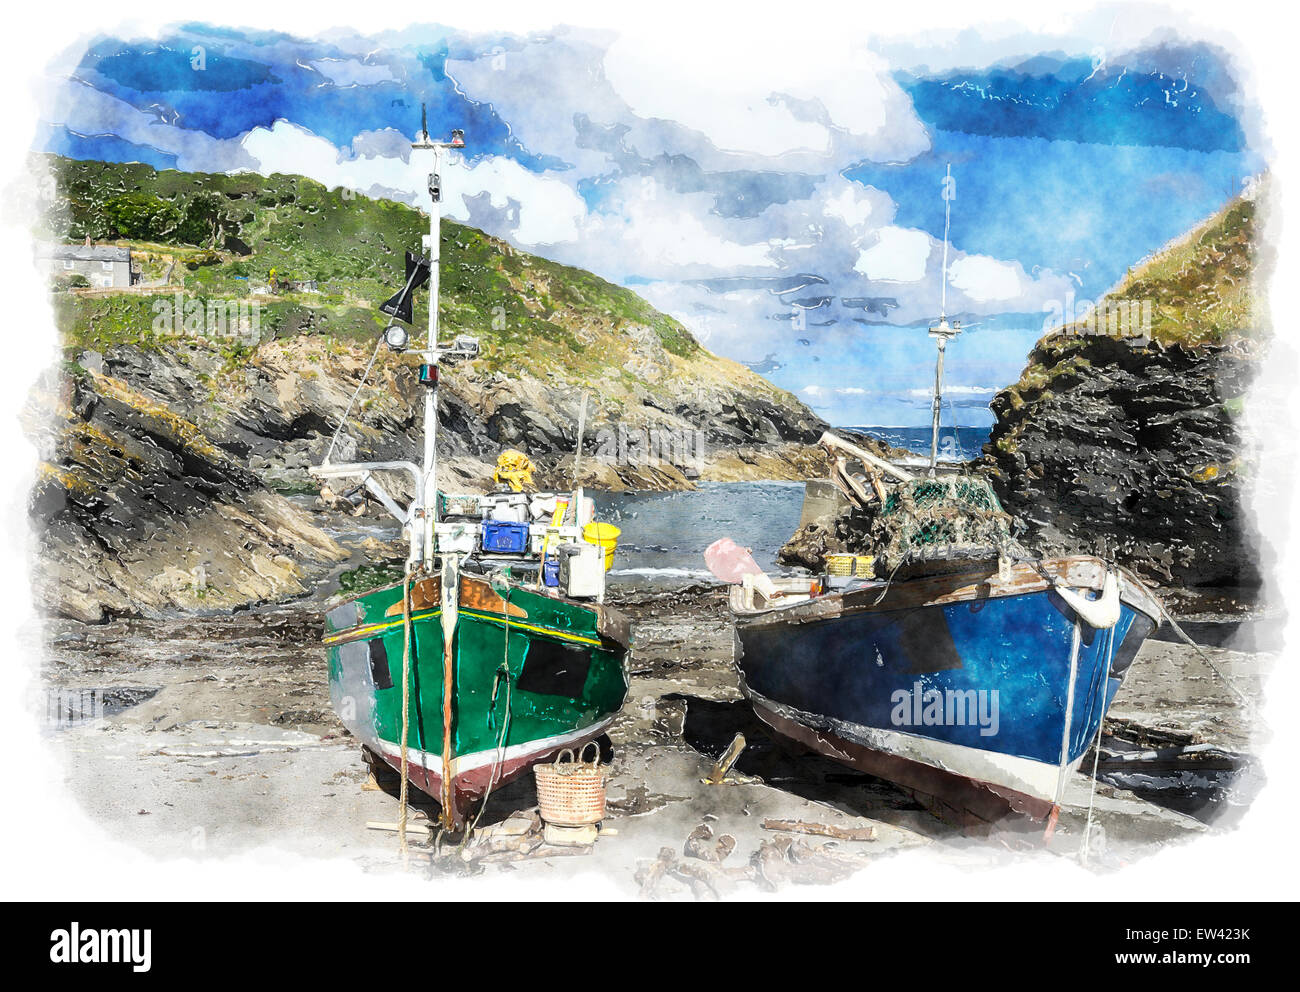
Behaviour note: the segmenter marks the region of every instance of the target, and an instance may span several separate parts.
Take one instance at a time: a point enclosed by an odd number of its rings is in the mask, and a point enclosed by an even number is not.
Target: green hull
[[[622,706],[628,687],[625,666],[628,641],[626,620],[605,606],[556,598],[512,582],[500,596],[482,576],[462,574],[459,578],[452,656],[450,763],[444,761],[444,644],[440,578],[424,577],[412,582],[410,675],[407,741],[410,782],[441,802],[444,765],[451,768],[451,808],[443,814],[454,825],[489,785],[498,785],[566,747],[578,746],[602,733]],[[343,723],[365,746],[397,768],[400,764],[401,713],[404,643],[401,583],[370,591],[332,607],[326,617],[331,700]]]

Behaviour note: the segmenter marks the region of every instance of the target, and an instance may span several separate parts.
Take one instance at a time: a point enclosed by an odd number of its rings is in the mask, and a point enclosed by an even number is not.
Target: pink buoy
[[[746,575],[754,576],[762,574],[762,570],[756,563],[748,549],[738,546],[732,539],[724,537],[711,544],[704,553],[706,565],[715,577],[724,582],[734,584],[740,584]]]

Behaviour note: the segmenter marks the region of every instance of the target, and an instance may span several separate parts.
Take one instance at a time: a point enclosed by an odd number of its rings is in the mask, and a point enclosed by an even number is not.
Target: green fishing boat
[[[526,521],[494,519],[497,506],[519,509],[510,494],[494,502],[484,497],[481,526],[460,504],[455,522],[444,520],[436,483],[437,389],[440,362],[477,354],[477,341],[462,337],[446,345],[437,342],[440,167],[441,152],[465,146],[458,130],[449,142],[431,142],[425,127],[412,150],[432,152],[430,234],[423,239],[428,258],[407,252],[407,284],[381,308],[392,317],[383,339],[393,351],[406,351],[414,290],[428,280],[431,294],[427,345],[421,352],[420,380],[425,386],[424,464],[403,461],[334,463],[327,457],[310,471],[322,480],[347,479],[368,490],[400,521],[411,551],[402,578],[330,604],[325,630],[332,704],[343,723],[365,748],[369,760],[385,762],[442,805],[441,824],[457,830],[494,788],[565,749],[579,747],[603,734],[621,707],[628,689],[625,660],[629,645],[629,624],[620,613],[604,605],[604,576],[613,551],[582,539],[584,501],[580,493],[551,497],[551,525],[543,542],[511,543],[530,529]],[[415,494],[406,506],[389,494],[382,481],[393,472],[407,475]]]

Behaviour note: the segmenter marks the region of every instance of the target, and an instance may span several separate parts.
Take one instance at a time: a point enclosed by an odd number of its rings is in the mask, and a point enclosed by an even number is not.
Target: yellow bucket
[[[604,549],[604,567],[606,572],[610,571],[613,563],[615,550],[621,530],[612,524],[601,522],[593,522],[584,526],[582,534],[585,541],[598,546]]]

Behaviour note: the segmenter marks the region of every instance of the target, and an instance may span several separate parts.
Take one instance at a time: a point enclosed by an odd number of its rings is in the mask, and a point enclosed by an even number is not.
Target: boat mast
[[[948,280],[949,235],[951,202],[955,195],[955,188],[949,162],[942,188],[942,195],[945,202],[945,221],[943,251],[941,299],[941,314],[939,324],[930,328],[929,335],[937,340],[937,353],[932,410],[932,438],[928,476],[934,477],[936,472],[941,413],[943,372],[947,341],[961,332],[960,323],[955,321],[950,326],[946,318],[946,292]]]
[[[418,378],[425,387],[425,423],[423,465],[408,461],[331,463],[332,442],[321,464],[308,468],[318,479],[360,478],[363,484],[402,525],[410,544],[408,568],[422,565],[431,572],[435,553],[434,528],[438,513],[438,493],[436,485],[437,437],[437,391],[440,361],[445,357],[473,358],[479,354],[479,343],[472,335],[458,336],[453,342],[441,345],[437,342],[439,281],[441,180],[440,173],[442,150],[464,148],[463,130],[454,129],[448,142],[431,141],[423,108],[420,134],[411,149],[433,151],[433,169],[428,176],[428,188],[431,200],[429,233],[421,239],[429,254],[430,308],[427,341]],[[394,353],[407,350],[407,333],[395,325],[395,320],[410,321],[411,294],[419,276],[419,265],[412,269],[412,257],[409,252],[407,282],[404,290],[386,304],[394,317],[383,336]],[[414,483],[414,495],[406,509],[397,504],[374,473],[405,472]]]
[[[422,107],[422,126],[417,141],[412,143],[412,150],[431,150],[433,154],[432,170],[428,175],[427,186],[430,198],[430,230],[422,239],[429,256],[430,275],[429,282],[430,294],[426,349],[423,353],[425,364],[420,377],[425,389],[423,475],[423,491],[425,495],[423,552],[426,565],[432,567],[434,552],[434,526],[438,517],[437,462],[437,393],[440,361],[443,349],[438,346],[438,318],[440,251],[441,162],[443,149],[464,148],[463,131],[453,129],[451,141],[433,142],[427,130],[427,118]]]

